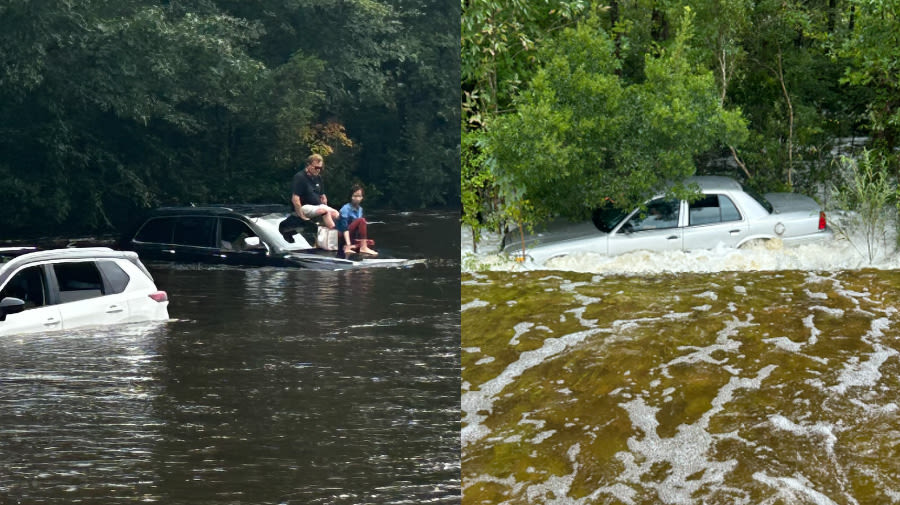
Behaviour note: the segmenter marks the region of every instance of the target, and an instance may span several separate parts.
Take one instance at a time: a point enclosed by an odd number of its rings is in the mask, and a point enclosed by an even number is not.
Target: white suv
[[[168,320],[168,298],[166,292],[157,288],[150,274],[134,252],[116,251],[104,247],[60,249],[22,253],[22,251],[0,251],[0,335],[11,335],[58,330],[89,326],[160,320]]]

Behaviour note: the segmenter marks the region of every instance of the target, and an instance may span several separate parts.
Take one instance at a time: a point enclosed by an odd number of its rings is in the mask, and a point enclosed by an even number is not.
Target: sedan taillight
[[[826,216],[824,211],[820,211],[818,227],[818,230],[825,230],[826,228]]]
[[[158,291],[150,294],[149,295],[150,298],[157,302],[165,302],[168,300],[166,291]]]

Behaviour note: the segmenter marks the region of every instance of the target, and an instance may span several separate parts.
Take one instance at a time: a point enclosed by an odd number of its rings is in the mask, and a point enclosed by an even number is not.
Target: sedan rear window
[[[690,204],[689,213],[690,226],[693,226],[718,223],[722,222],[739,221],[741,218],[739,213],[731,199],[723,195],[707,195],[699,200]]]
[[[772,205],[765,197],[753,190],[745,187],[743,187],[744,192],[751,196],[755,200],[767,211],[771,214],[774,210]]]

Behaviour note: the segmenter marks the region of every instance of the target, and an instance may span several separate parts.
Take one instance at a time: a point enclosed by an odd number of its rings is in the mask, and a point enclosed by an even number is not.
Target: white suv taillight
[[[168,300],[166,291],[158,291],[148,295],[150,298],[157,302],[165,302]]]

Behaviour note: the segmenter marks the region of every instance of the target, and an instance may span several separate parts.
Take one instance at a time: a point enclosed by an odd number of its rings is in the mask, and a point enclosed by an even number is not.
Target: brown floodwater
[[[465,273],[462,279],[462,484],[464,504],[881,504],[900,502],[900,271],[858,270],[832,273],[801,271],[673,274],[624,276],[553,271]]]
[[[384,255],[426,260],[410,268],[328,272],[289,268],[232,268],[185,264],[147,264],[159,287],[169,292],[169,322],[125,325],[0,338],[0,504],[107,504],[146,503],[207,505],[260,504],[290,505],[437,504],[459,504],[459,245],[450,240],[458,231],[458,212],[381,213],[384,222],[369,227]]]

